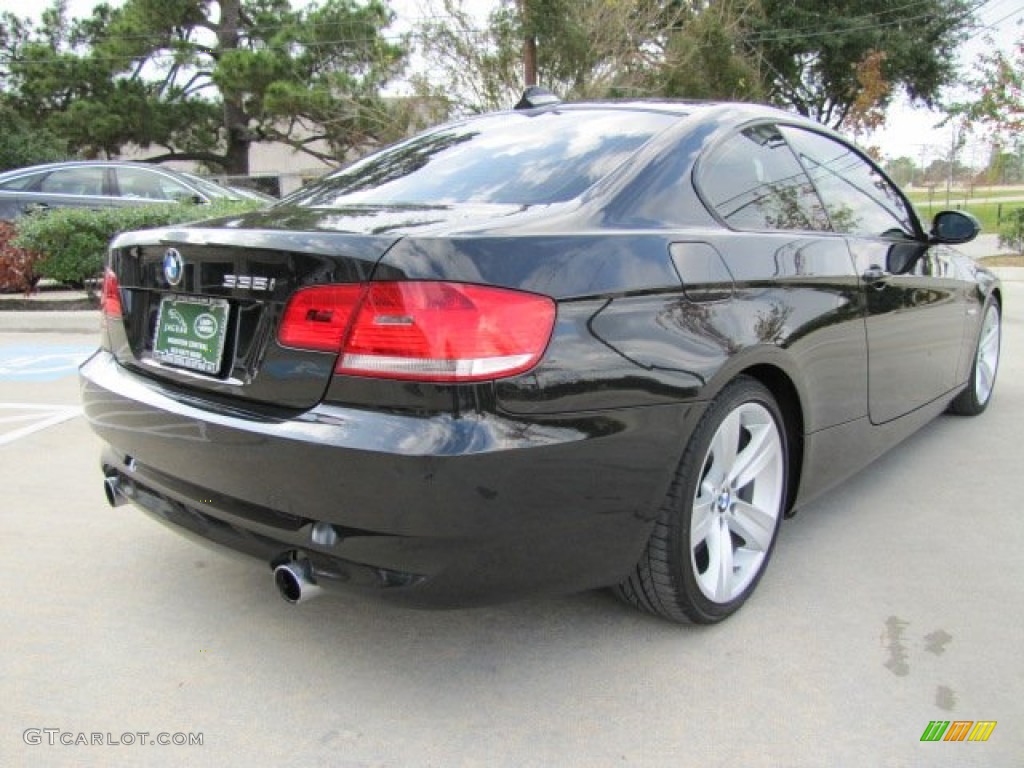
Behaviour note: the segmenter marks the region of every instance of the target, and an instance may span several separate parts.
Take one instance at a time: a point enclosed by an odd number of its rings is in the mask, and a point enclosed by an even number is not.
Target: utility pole
[[[537,85],[537,52],[536,37],[528,33],[524,41],[523,52],[523,63],[525,87]],[[526,4],[526,0],[517,0],[517,4],[522,25],[526,28],[528,18]]]
[[[950,207],[951,190],[954,178],[954,167],[956,162],[957,146],[957,133],[956,126],[953,124],[951,134],[951,144],[948,171],[946,190],[946,206]]]

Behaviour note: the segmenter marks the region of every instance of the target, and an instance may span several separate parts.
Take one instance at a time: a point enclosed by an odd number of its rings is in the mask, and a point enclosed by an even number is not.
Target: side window
[[[730,227],[741,230],[829,230],[828,219],[809,179],[777,128],[772,125],[761,125],[745,129],[718,146],[701,162],[698,179],[698,186],[706,201]]]
[[[119,167],[117,171],[119,192],[121,197],[127,197],[160,200],[176,200],[190,198],[194,193],[182,184],[161,174],[143,169]]]
[[[836,231],[863,236],[913,237],[915,232],[910,215],[900,195],[872,164],[852,149],[826,136],[793,127],[783,127],[782,131],[792,144],[815,184],[825,205],[833,227]]]
[[[53,171],[42,182],[36,191],[43,193],[77,195],[100,196],[104,194],[104,178],[106,169],[102,167],[77,167]]]
[[[15,178],[0,184],[0,190],[7,191],[23,191],[30,190],[40,181],[42,177],[46,175],[45,172],[26,175]]]

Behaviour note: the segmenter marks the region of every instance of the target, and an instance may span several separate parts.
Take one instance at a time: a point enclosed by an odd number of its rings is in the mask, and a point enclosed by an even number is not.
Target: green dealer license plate
[[[171,295],[161,299],[152,356],[164,363],[215,375],[220,370],[225,342],[229,313],[229,302],[224,299]]]

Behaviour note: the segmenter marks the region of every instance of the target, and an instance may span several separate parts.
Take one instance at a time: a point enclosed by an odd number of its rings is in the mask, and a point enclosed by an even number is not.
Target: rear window
[[[621,164],[647,140],[679,119],[679,115],[651,112],[615,110],[568,110],[530,114],[510,113],[480,118],[428,132],[368,157],[295,193],[288,202],[311,207],[343,207],[349,205],[420,205],[461,203],[544,204],[573,199]]]
[[[0,183],[0,190],[9,191],[21,191],[30,189],[34,185],[46,174],[46,172],[31,174],[15,178],[11,180]]]

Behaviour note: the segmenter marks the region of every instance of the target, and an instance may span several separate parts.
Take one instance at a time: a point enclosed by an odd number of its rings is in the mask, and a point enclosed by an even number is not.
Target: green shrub
[[[16,246],[44,254],[35,267],[40,276],[78,287],[101,275],[109,242],[119,233],[242,213],[261,207],[257,202],[220,202],[210,205],[199,206],[189,203],[175,203],[92,210],[79,208],[54,209],[21,217],[15,222],[18,234],[14,242]]]
[[[1017,252],[1024,254],[1024,208],[1016,208],[1005,213],[1000,221],[999,228],[999,247],[1010,247]]]

